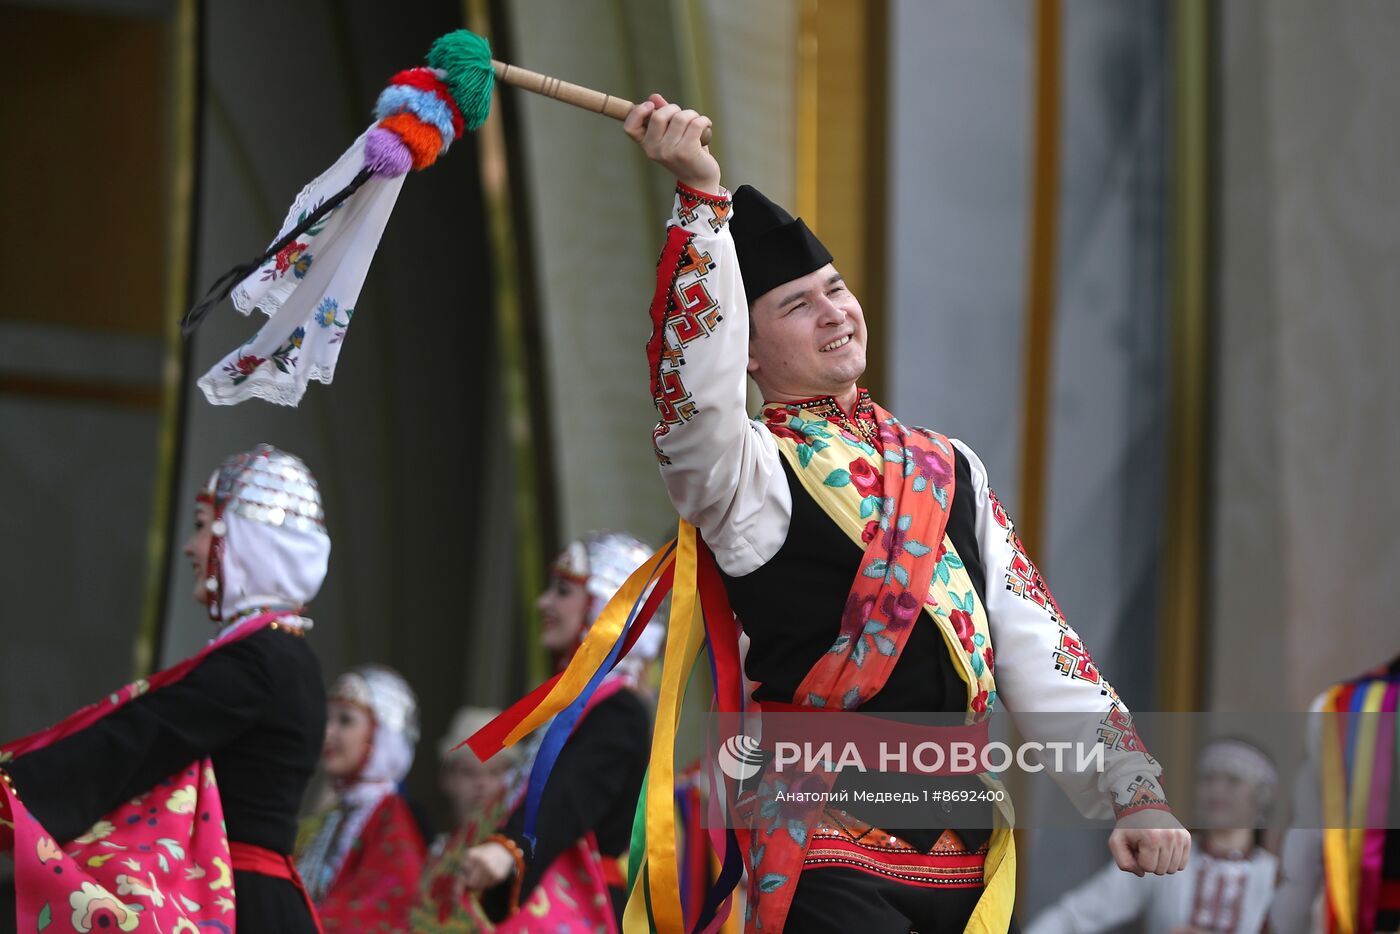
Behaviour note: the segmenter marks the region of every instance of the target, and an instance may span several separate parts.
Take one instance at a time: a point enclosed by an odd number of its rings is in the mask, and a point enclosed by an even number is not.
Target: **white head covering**
[[[557,558],[553,570],[556,574],[583,584],[591,597],[585,625],[580,632],[580,641],[609,601],[625,583],[629,576],[652,555],[653,549],[634,536],[624,532],[594,531],[568,545]],[[646,627],[624,662],[644,663],[658,656],[664,644],[665,632],[662,615],[659,611],[656,619]]]
[[[369,712],[373,722],[370,752],[356,776],[336,782],[339,801],[299,859],[298,866],[314,899],[319,900],[329,889],[352,846],[383,799],[394,792],[410,770],[419,733],[417,697],[402,676],[384,665],[355,666],[335,680],[328,699],[358,706]]]
[[[214,508],[213,536],[205,587],[210,591],[209,612],[211,619],[228,624],[250,608],[265,606],[302,608],[318,594],[326,574],[330,549],[317,482],[300,458],[264,443],[249,450],[228,458],[213,475],[199,498]]]
[[[353,668],[338,678],[330,693],[330,699],[356,705],[369,712],[374,723],[370,754],[362,768],[352,781],[356,783],[386,783],[394,786],[405,778],[412,765],[414,753],[419,736],[417,697],[402,676],[388,667],[379,665],[365,665]]]
[[[1198,775],[1219,774],[1229,775],[1252,783],[1257,788],[1257,798],[1261,808],[1266,808],[1272,803],[1279,778],[1275,765],[1265,752],[1250,743],[1236,739],[1218,739],[1210,742],[1203,749],[1198,759],[1197,768]]]

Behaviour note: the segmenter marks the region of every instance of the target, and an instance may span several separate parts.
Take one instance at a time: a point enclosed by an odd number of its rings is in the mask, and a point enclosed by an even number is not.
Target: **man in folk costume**
[[[673,503],[712,549],[733,609],[750,641],[745,673],[759,684],[753,700],[810,709],[985,713],[1000,703],[1013,710],[1087,714],[1124,723],[1129,714],[1063,617],[988,484],[986,470],[968,446],[927,430],[905,428],[856,385],[865,368],[866,330],[861,308],[811,230],[748,185],[731,195],[720,185],[720,166],[699,139],[711,121],[653,95],[628,115],[624,131],[679,181],[652,306],[653,334],[648,349],[660,422],[654,432],[655,454]],[[989,834],[842,827],[820,822],[797,841],[782,831],[754,832],[747,856],[750,884],[746,918],[749,930],[1005,931],[1011,923],[1015,855],[1005,826]],[[1090,816],[1117,816],[1108,847],[1124,872],[1167,874],[1184,867],[1191,841],[1167,807],[1157,762],[1132,742],[1105,749],[1105,773],[1058,776]],[[761,417],[751,421],[744,407],[746,371],[766,399]],[[823,845],[820,865],[807,856],[816,839]],[[941,885],[952,861],[962,869]]]

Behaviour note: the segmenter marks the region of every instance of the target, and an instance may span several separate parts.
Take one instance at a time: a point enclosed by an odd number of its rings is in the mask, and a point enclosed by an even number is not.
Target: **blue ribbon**
[[[617,663],[623,645],[650,590],[649,586],[642,589],[635,601],[626,622],[608,655],[578,697],[556,715],[543,738],[532,766],[526,794],[525,815],[522,834],[530,844],[532,854],[535,846],[538,811],[544,790],[560,753],[594,693]],[[675,547],[674,543],[658,557],[650,573],[648,585],[655,581],[658,571]]]

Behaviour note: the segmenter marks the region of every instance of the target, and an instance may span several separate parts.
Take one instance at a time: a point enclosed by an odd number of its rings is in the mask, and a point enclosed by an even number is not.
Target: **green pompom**
[[[443,70],[446,74],[444,79],[458,107],[469,130],[476,130],[489,114],[494,83],[494,75],[490,47],[486,39],[466,30],[456,30],[435,40],[427,56],[427,62],[430,67]]]

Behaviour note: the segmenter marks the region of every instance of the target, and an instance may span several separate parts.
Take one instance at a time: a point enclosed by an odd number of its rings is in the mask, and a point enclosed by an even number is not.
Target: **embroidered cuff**
[[[1149,773],[1138,773],[1127,784],[1115,790],[1113,796],[1113,806],[1115,821],[1130,814],[1145,810],[1171,810],[1159,779]]]
[[[677,181],[674,217],[677,222],[691,232],[703,235],[717,233],[727,224],[731,212],[732,202],[728,191],[722,188],[720,195],[703,192]]]

